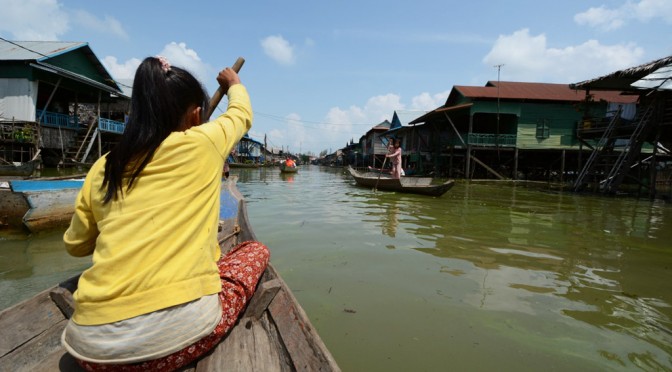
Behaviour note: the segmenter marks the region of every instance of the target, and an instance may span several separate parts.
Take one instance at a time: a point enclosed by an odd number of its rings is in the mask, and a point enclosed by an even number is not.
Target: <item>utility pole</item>
[[[499,140],[500,132],[499,134],[500,126],[500,75],[501,67],[505,64],[498,64],[498,65],[493,66],[497,68],[497,73],[498,71],[497,78],[498,76],[497,83],[497,106],[496,129],[496,133],[495,144],[497,149],[498,161],[500,156],[499,147]]]

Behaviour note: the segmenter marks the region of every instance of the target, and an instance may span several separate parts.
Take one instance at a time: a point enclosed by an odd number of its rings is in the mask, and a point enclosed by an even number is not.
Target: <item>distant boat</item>
[[[298,167],[296,166],[293,167],[285,165],[283,162],[280,166],[280,171],[283,173],[297,173],[298,171]]]
[[[358,185],[385,191],[394,191],[398,192],[419,194],[433,196],[441,196],[454,186],[454,181],[450,180],[439,184],[434,184],[434,179],[429,177],[402,177],[399,179],[393,179],[390,175],[372,172],[359,172],[348,165],[348,169]]]

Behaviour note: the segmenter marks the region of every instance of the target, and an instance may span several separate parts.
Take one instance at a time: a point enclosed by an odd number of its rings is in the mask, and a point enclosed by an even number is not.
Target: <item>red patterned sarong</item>
[[[212,333],[191,345],[170,355],[157,359],[130,364],[101,364],[78,360],[77,361],[86,371],[172,371],[187,365],[197,359],[216,346],[223,337],[236,322],[240,313],[254,293],[258,281],[268,264],[270,253],[266,246],[258,242],[248,241],[238,245],[219,260],[217,264],[219,269],[222,286],[222,290],[219,294],[222,307],[222,318]]]

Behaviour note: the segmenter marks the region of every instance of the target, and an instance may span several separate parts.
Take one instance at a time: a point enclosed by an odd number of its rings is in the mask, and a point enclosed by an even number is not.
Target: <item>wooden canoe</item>
[[[283,173],[296,173],[298,172],[298,168],[297,166],[293,167],[290,167],[283,163],[283,164],[280,165],[280,171]]]
[[[433,184],[433,178],[427,177],[402,177],[399,179],[394,179],[388,174],[382,174],[375,172],[359,172],[348,165],[348,169],[357,184],[357,185],[385,191],[394,191],[398,192],[419,194],[433,196],[440,196],[444,194],[454,186],[454,180],[449,180],[439,184]]]
[[[34,180],[14,180],[8,181],[9,189],[0,190],[0,217],[5,225],[24,226],[32,232],[38,232],[60,227],[67,226],[74,212],[74,203],[77,195],[83,183],[83,179],[36,179]]]
[[[10,164],[0,164],[0,176],[31,176],[35,169],[36,163],[35,161],[28,161],[18,165]]]
[[[247,308],[231,331],[213,351],[181,371],[340,371],[340,369],[291,291],[273,267],[269,264]],[[0,339],[0,370],[23,371],[80,371],[78,365],[60,344],[60,336],[73,311],[72,294],[76,288],[78,277],[74,277],[40,293],[34,297],[0,312],[0,325],[3,335]],[[220,246],[226,252],[240,242],[256,239],[248,220],[244,199],[235,186],[235,180],[223,182],[221,201]]]

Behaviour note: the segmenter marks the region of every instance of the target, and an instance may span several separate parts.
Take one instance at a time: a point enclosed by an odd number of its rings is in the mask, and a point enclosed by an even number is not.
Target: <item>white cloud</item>
[[[352,139],[358,140],[359,137],[375,125],[385,120],[391,120],[394,111],[404,109],[405,105],[401,103],[400,96],[390,93],[384,95],[380,95],[369,98],[363,107],[354,105],[347,108],[333,107],[327,113],[324,120],[325,125],[320,126],[323,139],[320,143],[327,141],[332,144],[336,143],[339,146],[343,146]]]
[[[195,50],[188,48],[185,43],[180,43],[172,42],[164,46],[164,48],[156,55],[161,55],[167,58],[171,65],[183,68],[189,71],[201,81],[205,85],[212,85],[216,86],[215,77],[211,67],[202,61]],[[104,66],[116,80],[125,79],[133,79],[136,71],[142,60],[137,58],[132,58],[120,63],[117,58],[113,56],[106,56],[101,60]]]
[[[68,10],[57,0],[0,0],[0,31],[10,33],[15,40],[28,41],[50,41],[59,40],[61,36],[70,30],[71,26],[80,26],[85,29],[101,33],[108,33],[124,39],[128,39],[128,35],[119,21],[113,17],[107,15],[101,18],[83,10]]]
[[[575,82],[602,75],[638,64],[644,53],[642,49],[634,44],[601,45],[597,40],[589,40],[579,45],[560,48],[551,48],[547,46],[546,36],[542,34],[535,36],[529,34],[529,29],[522,29],[510,35],[500,35],[491,50],[483,59],[484,64],[491,66],[502,64],[501,75],[502,80],[515,81],[529,81],[563,83]]]
[[[119,21],[113,17],[105,15],[102,20],[95,15],[83,10],[75,10],[73,13],[73,21],[87,29],[102,33],[109,33],[124,39],[128,39],[128,35]]]
[[[119,63],[116,57],[112,56],[106,56],[101,61],[105,67],[111,75],[115,80],[124,79],[133,79],[138,66],[141,62],[141,60],[137,58],[132,58],[123,63]]]
[[[261,45],[265,53],[274,60],[281,64],[287,65],[291,65],[295,62],[294,47],[280,35],[276,35],[272,36],[269,36],[261,41]]]
[[[189,71],[197,77],[202,84],[209,85],[215,80],[215,75],[211,71],[213,70],[211,66],[203,62],[196,51],[187,47],[186,43],[181,43],[171,42],[165,46],[163,50],[158,54],[167,58],[171,64],[171,65],[180,67]]]
[[[672,23],[672,1],[666,0],[641,0],[637,2],[628,1],[619,7],[611,9],[603,5],[599,7],[591,7],[586,11],[575,15],[574,20],[577,24],[586,25],[608,31],[617,29],[625,25],[628,20],[636,20],[645,23],[650,21],[656,18],[660,18],[667,23]]]
[[[436,108],[444,104],[450,92],[451,91],[446,91],[432,95],[428,92],[424,92],[419,95],[412,98],[411,103],[411,110],[426,111],[434,110]]]
[[[276,128],[267,132],[270,141],[269,145],[280,143],[290,146],[290,151],[298,153],[302,148],[304,152],[310,149],[326,149],[331,146],[331,150],[345,146],[352,138],[356,141],[373,126],[385,120],[391,120],[394,112],[398,110],[405,110],[407,105],[403,103],[400,96],[392,93],[370,97],[362,106],[355,105],[345,108],[333,107],[328,111],[323,120],[317,123],[303,121],[299,114],[293,113],[285,116],[285,120],[281,128]],[[432,110],[444,104],[450,91],[445,91],[440,93],[432,94],[424,92],[411,99],[411,110],[427,111]],[[319,135],[314,134],[316,128],[319,128]],[[263,134],[253,134],[261,138]],[[289,137],[287,133],[293,134]]]
[[[574,17],[574,21],[581,25],[586,25],[603,29],[607,31],[620,28],[624,23],[623,16],[620,11],[607,9],[604,5],[597,8],[593,7],[582,13],[576,14]]]
[[[10,33],[13,39],[23,41],[50,41],[59,40],[59,37],[68,31],[69,27],[68,23],[69,19],[68,14],[56,0],[0,0],[0,31]]]

